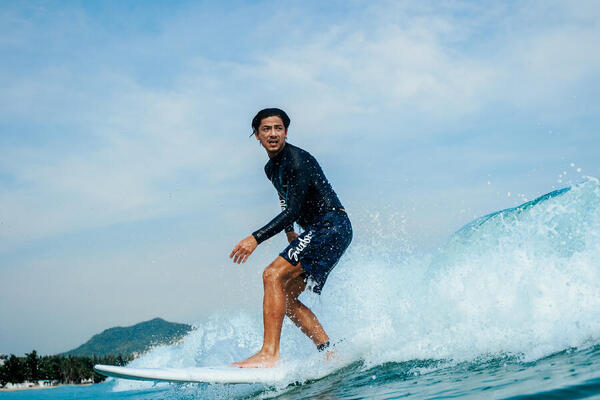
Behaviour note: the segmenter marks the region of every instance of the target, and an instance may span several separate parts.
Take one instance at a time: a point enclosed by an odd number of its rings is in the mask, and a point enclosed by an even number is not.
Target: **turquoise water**
[[[429,255],[414,255],[403,239],[381,233],[391,231],[386,227],[359,236],[346,257],[333,272],[321,298],[308,294],[303,299],[318,315],[332,337],[337,338],[337,354],[334,362],[326,363],[307,340],[288,321],[284,325],[282,348],[282,368],[286,368],[287,376],[277,387],[250,385],[155,384],[148,382],[113,380],[89,387],[68,386],[46,390],[0,393],[0,398],[53,399],[121,398],[142,399],[234,398],[329,399],[384,399],[405,398],[432,399],[567,399],[600,398],[600,181],[588,178],[570,189],[553,192],[518,207],[491,214],[470,223],[453,235],[443,247]],[[132,362],[133,367],[187,367],[226,364],[249,355],[260,347],[262,336],[260,315],[239,314],[235,315],[216,315],[201,323],[178,345],[158,347]],[[376,243],[365,238],[380,237]]]
[[[514,358],[505,357],[451,365],[442,365],[435,361],[414,361],[386,364],[369,368],[359,361],[321,379],[302,383],[278,390],[247,385],[231,390],[221,385],[169,385],[141,390],[123,391],[114,392],[115,382],[107,382],[89,387],[79,387],[69,386],[45,390],[2,393],[0,397],[19,399],[160,399],[229,398],[328,399],[396,399],[400,398],[441,399],[455,398],[468,399],[569,399],[600,398],[600,345],[581,350],[570,349],[532,362],[521,362]]]

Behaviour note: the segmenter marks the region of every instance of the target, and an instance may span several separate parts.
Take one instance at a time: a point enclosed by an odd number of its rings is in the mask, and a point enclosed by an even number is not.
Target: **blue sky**
[[[413,1],[252,2],[36,1],[0,5],[0,206],[0,352],[22,353],[35,348],[43,354],[72,349],[102,329],[157,317],[192,323],[212,313],[260,306],[261,289],[256,278],[285,242],[280,236],[261,246],[244,267],[229,265],[227,257],[232,246],[277,213],[278,199],[261,171],[267,156],[248,135],[251,117],[264,106],[286,108],[292,119],[288,140],[315,154],[354,220],[358,242],[375,236],[374,218],[384,232],[398,230],[416,251],[431,251],[473,217],[516,204],[579,180],[583,175],[600,176],[599,137],[600,7],[595,1],[443,2]]]

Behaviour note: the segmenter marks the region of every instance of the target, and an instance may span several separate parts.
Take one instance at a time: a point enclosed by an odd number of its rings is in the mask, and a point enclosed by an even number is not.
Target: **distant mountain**
[[[149,321],[142,322],[129,327],[116,327],[108,329],[99,334],[95,335],[88,341],[77,348],[61,354],[61,355],[88,356],[98,355],[98,356],[142,353],[151,347],[162,344],[170,344],[176,342],[193,329],[190,325],[177,323],[171,323],[160,318],[156,318]]]

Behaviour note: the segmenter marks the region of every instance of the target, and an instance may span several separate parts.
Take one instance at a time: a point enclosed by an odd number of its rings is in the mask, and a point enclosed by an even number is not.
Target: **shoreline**
[[[62,384],[47,386],[38,385],[26,387],[3,388],[0,388],[0,392],[10,392],[14,391],[31,390],[53,389],[63,386],[90,386],[95,384],[93,383],[87,383],[83,384]]]

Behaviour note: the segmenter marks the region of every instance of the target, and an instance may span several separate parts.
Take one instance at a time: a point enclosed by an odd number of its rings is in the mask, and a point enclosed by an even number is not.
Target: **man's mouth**
[[[278,144],[278,140],[270,140],[268,141],[269,145],[276,145]]]

